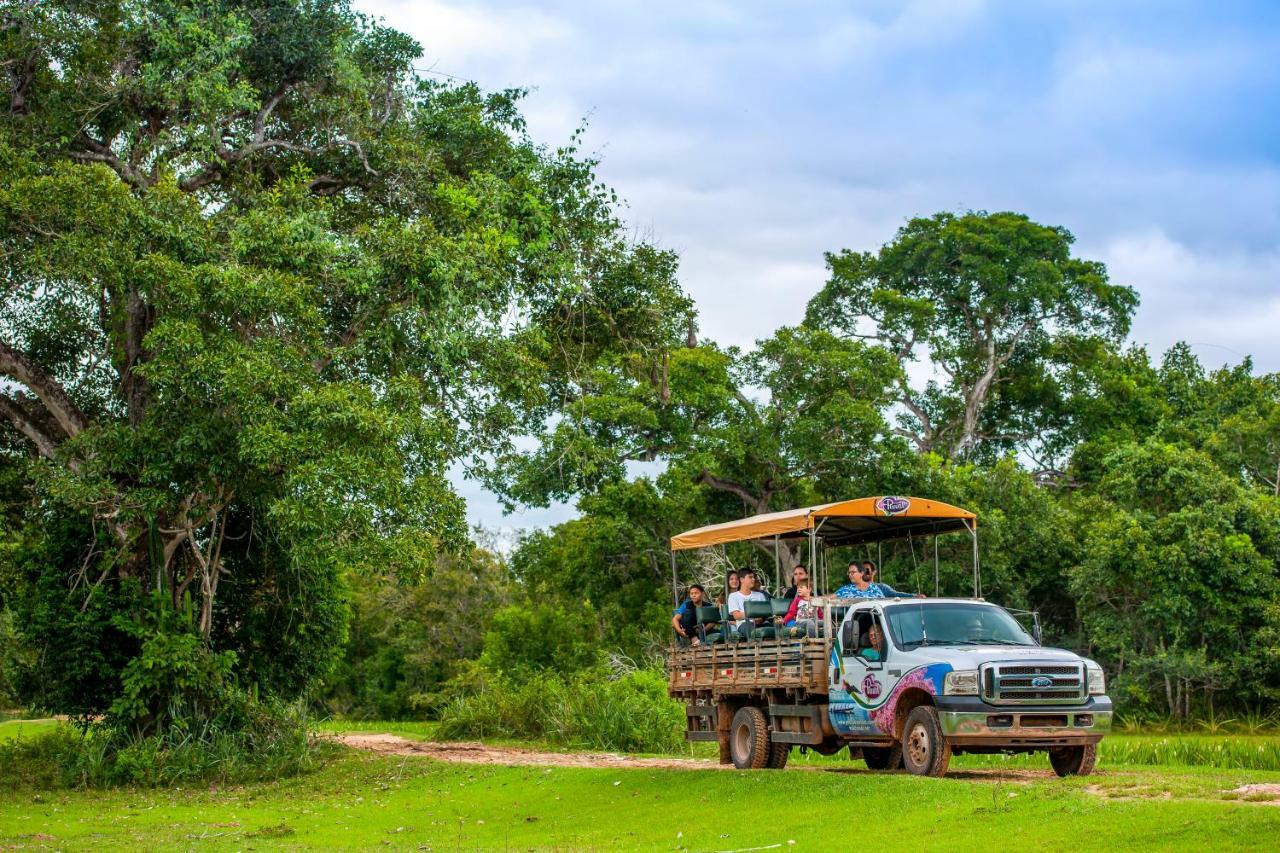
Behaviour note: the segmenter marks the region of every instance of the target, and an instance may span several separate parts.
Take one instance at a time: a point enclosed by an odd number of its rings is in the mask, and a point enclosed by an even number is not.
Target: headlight
[[[1087,677],[1088,693],[1091,695],[1105,695],[1105,678],[1103,670],[1099,668],[1087,668]]]
[[[945,674],[943,690],[944,694],[955,695],[978,695],[978,671],[970,671],[953,671]]]

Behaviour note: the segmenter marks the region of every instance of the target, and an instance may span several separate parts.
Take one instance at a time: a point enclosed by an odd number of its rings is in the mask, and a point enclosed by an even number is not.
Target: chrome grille
[[[1016,664],[991,663],[982,665],[980,682],[983,686],[983,699],[992,704],[1018,704],[1023,705],[1046,704],[1079,704],[1086,700],[1087,686],[1083,663],[1073,664],[1021,662]],[[1038,678],[1046,678],[1050,682],[1037,687],[1033,682]]]

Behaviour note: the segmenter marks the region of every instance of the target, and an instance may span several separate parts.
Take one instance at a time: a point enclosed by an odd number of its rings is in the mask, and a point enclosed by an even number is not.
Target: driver
[[[883,657],[883,635],[878,622],[873,621],[869,629],[863,638],[864,648],[859,651],[860,656],[869,661],[880,661]]]

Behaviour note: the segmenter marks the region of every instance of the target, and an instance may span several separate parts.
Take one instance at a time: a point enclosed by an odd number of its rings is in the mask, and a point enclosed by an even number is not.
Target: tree
[[[1169,714],[1187,717],[1198,704],[1211,706],[1214,691],[1229,691],[1234,703],[1274,700],[1279,662],[1257,638],[1277,635],[1275,603],[1280,590],[1276,567],[1280,552],[1280,507],[1272,497],[1248,491],[1219,469],[1205,453],[1154,440],[1118,448],[1106,461],[1106,472],[1093,492],[1074,505],[1079,540],[1074,546],[1079,559],[1069,578],[1090,643],[1116,677],[1116,693],[1136,704],[1163,704]]]
[[[1131,289],[1110,283],[1103,264],[1071,257],[1072,235],[1064,228],[1039,225],[1022,214],[973,212],[913,219],[876,253],[846,250],[826,255],[831,278],[809,305],[806,323],[853,340],[869,340],[884,348],[902,367],[895,401],[904,408],[896,432],[910,439],[920,452],[936,452],[946,456],[994,454],[1035,438],[1043,427],[1046,403],[1026,406],[1052,388],[1052,373],[1061,356],[1064,337],[1093,337],[1117,343],[1126,333],[1138,297]],[[906,367],[923,359],[941,371],[943,379],[912,386]]]
[[[662,338],[670,320],[648,306],[680,298],[674,281],[640,274],[659,253],[627,243],[610,208],[614,199],[573,145],[549,152],[526,137],[515,91],[484,94],[475,86],[423,81],[411,72],[420,48],[404,35],[367,21],[340,0],[156,0],[142,4],[65,2],[11,4],[0,27],[8,78],[8,109],[0,136],[0,245],[6,294],[0,317],[0,371],[11,383],[0,399],[7,450],[27,468],[31,519],[54,512],[84,534],[72,550],[33,570],[82,604],[113,585],[161,592],[176,612],[193,599],[198,633],[209,643],[241,652],[267,648],[256,671],[292,694],[314,678],[343,637],[342,574],[412,565],[421,553],[464,545],[463,506],[446,477],[450,466],[503,448],[558,410],[557,389],[595,365]],[[248,636],[300,624],[283,616],[310,618],[310,636]],[[295,661],[303,678],[286,677],[272,661]],[[556,344],[591,340],[593,349],[565,354]],[[614,340],[608,330],[625,321],[630,333]]]

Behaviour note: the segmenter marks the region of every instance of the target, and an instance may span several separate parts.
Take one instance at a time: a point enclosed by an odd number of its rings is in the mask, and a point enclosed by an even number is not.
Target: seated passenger
[[[837,589],[836,596],[840,598],[855,598],[880,599],[888,597],[879,586],[871,583],[869,575],[866,575],[858,563],[854,561],[849,563],[847,571],[849,582]]]
[[[797,594],[797,589],[800,584],[810,584],[811,595],[821,595],[821,592],[815,590],[810,581],[807,570],[804,565],[797,565],[792,569],[791,581],[791,585],[784,591],[780,597],[786,599],[794,599]]]
[[[755,590],[756,577],[753,571],[748,569],[739,574],[739,590],[730,594],[727,605],[730,616],[734,621],[733,628],[744,639],[750,639],[752,630],[765,620],[746,619],[745,606],[747,601],[754,601],[767,602],[769,598],[763,593]]]
[[[821,630],[822,609],[816,606],[810,599],[811,591],[808,582],[799,582],[796,587],[794,596],[788,611],[783,621],[785,627],[789,628],[789,635],[794,637],[805,636],[811,638],[816,638],[820,636]]]
[[[868,579],[871,584],[879,588],[885,598],[925,598],[923,594],[915,594],[898,591],[889,585],[878,581],[878,569],[875,562],[870,560],[865,560],[862,565],[864,575],[868,575]]]
[[[740,586],[740,580],[739,573],[735,570],[730,570],[726,575],[725,585],[729,595],[739,590]],[[723,605],[726,601],[726,593],[722,592],[716,597],[714,604]]]
[[[686,598],[677,609],[672,619],[672,624],[677,636],[677,642],[679,646],[697,645],[701,641],[697,631],[697,608],[706,604],[705,591],[701,585],[694,584],[689,587]]]

